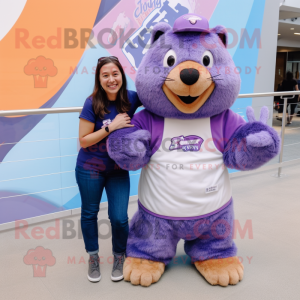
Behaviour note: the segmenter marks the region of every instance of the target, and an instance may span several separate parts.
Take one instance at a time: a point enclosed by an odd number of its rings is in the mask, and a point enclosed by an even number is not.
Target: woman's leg
[[[81,225],[84,242],[86,251],[90,254],[94,254],[98,253],[99,249],[98,238],[98,226],[97,222],[98,218],[99,207],[105,182],[105,176],[100,172],[98,172],[87,170],[77,166],[75,171],[77,184],[78,184],[81,197],[82,204],[81,209]]]
[[[108,213],[112,228],[112,236],[113,254],[121,254],[125,253],[128,235],[129,228],[128,223],[128,206],[130,190],[130,184],[129,175],[128,171],[122,170],[116,170],[118,171],[113,171],[107,174],[107,179],[105,185],[108,201]]]
[[[296,106],[297,108],[297,103],[290,104],[291,108],[290,106],[291,110],[291,114],[289,119],[289,123],[291,123],[295,112]]]

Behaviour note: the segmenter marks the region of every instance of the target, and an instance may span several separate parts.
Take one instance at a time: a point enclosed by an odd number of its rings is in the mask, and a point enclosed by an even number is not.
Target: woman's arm
[[[79,129],[79,139],[80,145],[82,148],[86,148],[95,144],[99,142],[107,136],[112,132],[120,128],[127,127],[131,127],[135,126],[130,124],[130,117],[125,113],[121,114],[118,114],[115,118],[112,123],[108,125],[109,131],[110,132],[106,132],[104,128],[98,129],[100,130],[94,132],[95,123],[86,120],[82,118],[80,118]]]
[[[86,148],[97,143],[106,137],[109,133],[104,130],[106,129],[102,128],[94,133],[94,131],[95,123],[93,123],[84,119],[80,118],[79,127],[79,139],[80,145],[82,148]]]

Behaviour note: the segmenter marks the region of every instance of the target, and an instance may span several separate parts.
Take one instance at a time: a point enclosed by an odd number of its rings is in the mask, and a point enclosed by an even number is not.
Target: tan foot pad
[[[165,267],[164,263],[148,260],[137,258],[127,257],[124,264],[123,272],[125,281],[130,281],[134,285],[150,286],[153,283],[157,282],[160,278],[164,271]]]
[[[215,285],[228,286],[228,284],[232,285],[236,284],[243,279],[243,271],[244,267],[236,256],[232,257],[220,259],[212,259],[204,261],[198,261],[194,263],[197,269],[202,275],[211,285]]]

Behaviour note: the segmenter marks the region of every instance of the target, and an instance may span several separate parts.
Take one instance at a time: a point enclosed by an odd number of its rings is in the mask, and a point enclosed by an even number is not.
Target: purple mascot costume
[[[158,281],[167,265],[175,255],[177,243],[181,239],[185,240],[184,250],[191,258],[197,269],[210,284],[226,286],[230,284],[236,284],[243,278],[243,266],[236,257],[237,249],[232,239],[234,215],[232,195],[227,167],[243,170],[252,170],[261,166],[278,154],[281,140],[275,130],[266,125],[268,117],[268,109],[264,106],[261,111],[260,120],[256,122],[252,107],[247,108],[248,122],[229,109],[236,99],[240,89],[240,77],[236,70],[233,60],[227,50],[227,32],[221,25],[209,30],[209,23],[204,17],[192,14],[180,16],[175,22],[173,28],[168,23],[158,23],[153,29],[151,35],[151,46],[144,57],[138,70],[136,81],[137,93],[145,109],[133,116],[132,123],[136,126],[112,132],[106,144],[110,155],[122,169],[133,170],[142,169],[138,190],[139,208],[131,221],[124,270],[124,278],[133,284],[147,286]]]

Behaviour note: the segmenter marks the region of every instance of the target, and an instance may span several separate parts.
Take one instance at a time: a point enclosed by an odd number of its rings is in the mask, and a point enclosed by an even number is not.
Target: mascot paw
[[[164,271],[165,267],[164,263],[143,259],[137,258],[127,257],[124,264],[123,272],[125,281],[130,281],[134,285],[150,286],[153,283],[157,282],[160,278]]]
[[[258,147],[256,148],[262,147],[269,146],[273,144],[274,143],[273,140],[272,136],[266,131],[261,131],[261,132],[248,135],[246,138],[247,144],[253,147]]]
[[[242,280],[243,276],[243,271],[244,267],[237,257],[228,257],[230,258],[216,259],[212,259],[204,261],[198,261],[194,263],[197,269],[202,275],[211,285],[215,285],[228,286],[228,284],[233,285],[237,284],[238,282]]]

